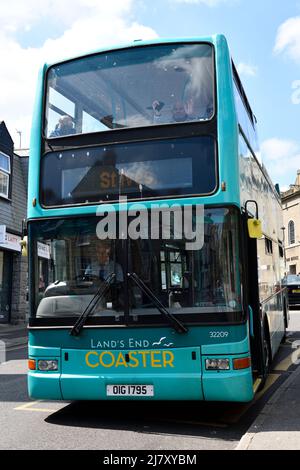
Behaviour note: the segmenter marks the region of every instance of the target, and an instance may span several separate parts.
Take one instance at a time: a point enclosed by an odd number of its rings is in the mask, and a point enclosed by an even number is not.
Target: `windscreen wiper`
[[[128,277],[133,280],[138,287],[150,298],[158,310],[165,316],[175,329],[179,333],[184,333],[188,332],[188,328],[181,323],[177,318],[170,313],[156,296],[152,290],[138,277],[136,273],[128,273]]]
[[[70,331],[70,335],[75,336],[79,335],[88,317],[93,311],[98,303],[103,298],[116,276],[115,273],[111,273],[104,279],[103,283],[99,288],[91,300]]]

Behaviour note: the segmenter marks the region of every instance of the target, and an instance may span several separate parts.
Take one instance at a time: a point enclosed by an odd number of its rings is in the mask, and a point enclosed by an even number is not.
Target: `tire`
[[[262,381],[258,389],[258,391],[260,391],[264,388],[268,375],[270,371],[272,359],[272,355],[270,342],[269,335],[269,329],[267,323],[268,322],[265,322],[264,329],[263,344],[264,364],[264,372],[262,377]]]
[[[283,309],[284,317],[284,333],[281,342],[281,344],[284,344],[286,340],[286,330],[288,327],[288,315],[286,302],[284,299],[284,305]]]

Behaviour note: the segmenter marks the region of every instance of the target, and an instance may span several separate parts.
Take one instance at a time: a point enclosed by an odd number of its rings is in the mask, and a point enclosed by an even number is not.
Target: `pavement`
[[[279,388],[267,403],[248,431],[242,438],[235,450],[300,450],[300,367],[298,367],[286,381]]]
[[[296,366],[288,377],[271,397],[259,414],[239,443],[235,450],[300,450],[300,350],[300,337],[292,347],[295,349],[292,359]],[[290,323],[296,332],[300,333],[299,320],[291,311],[291,319]]]
[[[28,340],[27,328],[27,324],[18,325],[14,325],[0,324],[0,341],[4,342],[5,347],[6,351],[9,351],[16,348],[26,345]]]

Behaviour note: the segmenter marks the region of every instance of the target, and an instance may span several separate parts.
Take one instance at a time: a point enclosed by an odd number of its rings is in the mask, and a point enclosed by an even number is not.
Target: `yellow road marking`
[[[293,364],[292,357],[295,351],[294,351],[290,354],[283,360],[272,369],[275,371],[277,370],[284,371],[288,370],[291,365]]]
[[[256,401],[262,397],[266,392],[276,381],[280,376],[281,375],[269,373],[266,383],[263,389],[255,395],[254,400],[255,401]]]
[[[33,408],[34,405],[43,402],[40,400],[36,401],[35,401],[27,403],[18,407],[14,408],[14,410],[23,411],[32,411],[45,412],[49,413],[49,412],[53,413],[57,411],[58,410],[53,409],[41,408]]]
[[[42,401],[40,400],[36,401],[31,401],[20,406],[14,409],[20,410],[18,409],[22,410],[20,409],[26,409],[34,405],[35,404],[39,403]]]
[[[262,380],[258,378],[259,379],[256,379],[254,384],[253,385],[253,390],[254,394],[255,394]]]

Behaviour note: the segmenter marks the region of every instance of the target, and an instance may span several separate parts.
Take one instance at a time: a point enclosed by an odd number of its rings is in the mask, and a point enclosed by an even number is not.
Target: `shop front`
[[[15,279],[21,260],[21,244],[20,246],[21,237],[6,231],[5,226],[1,226],[0,229],[0,323],[11,323],[13,291],[16,286]],[[15,292],[13,293],[19,295]]]

